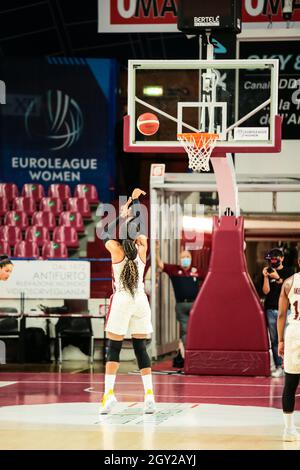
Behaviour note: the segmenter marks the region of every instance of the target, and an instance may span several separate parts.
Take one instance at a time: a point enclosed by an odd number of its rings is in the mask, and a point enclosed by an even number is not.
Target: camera
[[[273,271],[274,273],[274,268],[272,268],[271,266],[267,268],[267,271],[270,275]]]

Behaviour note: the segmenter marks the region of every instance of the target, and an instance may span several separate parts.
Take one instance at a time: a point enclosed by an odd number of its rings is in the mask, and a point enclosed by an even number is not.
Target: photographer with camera
[[[283,266],[284,254],[279,248],[274,248],[269,251],[265,257],[268,262],[269,267],[264,267],[263,272],[264,279],[263,284],[263,292],[266,296],[265,301],[265,308],[267,319],[270,337],[273,356],[276,369],[272,374],[272,377],[279,377],[283,376],[282,359],[278,354],[278,344],[277,323],[279,298],[283,281],[294,274],[293,268]]]

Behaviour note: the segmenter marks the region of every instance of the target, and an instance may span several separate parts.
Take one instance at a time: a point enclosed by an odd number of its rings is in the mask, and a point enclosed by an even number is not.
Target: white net
[[[217,139],[219,136],[218,134],[208,133],[183,133],[177,135],[178,140],[179,140],[185,149],[188,155],[189,161],[189,168],[193,170],[194,172],[209,171],[209,159],[212,152],[216,144]]]

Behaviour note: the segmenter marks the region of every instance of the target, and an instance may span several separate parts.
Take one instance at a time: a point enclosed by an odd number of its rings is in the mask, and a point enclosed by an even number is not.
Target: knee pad
[[[118,341],[109,339],[108,342],[107,358],[107,362],[111,361],[112,362],[119,362],[120,351],[121,351],[123,341]]]
[[[146,343],[145,339],[141,339],[133,338],[132,341],[134,350],[138,364],[139,369],[142,369],[151,367],[151,361],[147,352],[146,347]]]

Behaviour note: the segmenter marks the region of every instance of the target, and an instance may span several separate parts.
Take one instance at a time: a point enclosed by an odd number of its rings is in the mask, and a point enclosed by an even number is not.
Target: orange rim
[[[177,138],[182,140],[189,141],[189,142],[193,141],[197,147],[204,146],[206,146],[207,142],[211,140],[215,141],[219,136],[219,134],[213,133],[179,133],[178,135],[177,133]]]

